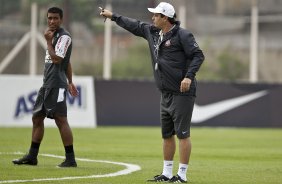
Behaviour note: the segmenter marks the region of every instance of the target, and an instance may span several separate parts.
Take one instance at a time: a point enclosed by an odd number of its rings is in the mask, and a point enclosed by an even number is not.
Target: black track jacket
[[[180,27],[180,22],[177,22],[174,28],[163,36],[162,42],[159,38],[160,36],[159,34],[160,30],[151,24],[141,22],[137,20],[122,16],[114,13],[112,17],[112,21],[114,21],[121,27],[134,34],[134,35],[142,37],[148,41],[148,43],[151,55],[155,81],[158,88],[161,92],[168,92],[179,95],[189,95],[196,96],[196,83],[195,76],[201,65],[204,60],[204,56],[202,51],[196,42],[194,37],[192,33]],[[184,93],[180,93],[180,87],[181,81],[186,77],[190,78],[192,81],[189,91]]]

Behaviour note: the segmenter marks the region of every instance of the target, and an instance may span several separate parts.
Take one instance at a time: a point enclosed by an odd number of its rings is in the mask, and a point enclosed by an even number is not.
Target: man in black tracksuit
[[[120,26],[137,36],[142,37],[148,41],[151,55],[155,81],[158,88],[161,92],[161,97],[160,108],[162,129],[163,145],[163,153],[164,159],[163,172],[147,181],[157,182],[162,181],[187,183],[186,173],[188,169],[188,165],[191,151],[190,130],[190,126],[194,103],[196,95],[196,81],[195,76],[201,65],[204,60],[204,55],[196,42],[192,33],[180,27],[180,22],[175,20],[176,16],[173,6],[168,3],[162,2],[155,8],[148,8],[149,11],[153,13],[153,25],[141,22],[137,20],[122,16],[118,14],[110,12],[109,10],[101,9],[101,15],[114,21]],[[174,176],[172,175],[173,167],[173,159],[176,149],[175,134],[179,140],[179,148],[180,160],[178,173]]]

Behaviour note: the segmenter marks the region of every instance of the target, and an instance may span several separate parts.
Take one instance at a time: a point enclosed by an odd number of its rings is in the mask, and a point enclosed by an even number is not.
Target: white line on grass
[[[0,181],[0,184],[3,183],[15,183],[32,182],[49,181],[66,180],[83,179],[96,178],[109,177],[113,177],[122,175],[126,175],[136,171],[141,170],[141,167],[138,165],[125,163],[119,162],[115,162],[104,160],[96,160],[81,158],[77,158],[75,159],[84,162],[94,162],[112,164],[117,165],[121,165],[126,167],[126,169],[111,173],[100,175],[79,176],[75,176],[56,178],[43,178],[39,179],[21,180],[10,180]],[[39,154],[39,155],[47,157],[58,158],[65,158],[64,156],[60,156],[51,154]],[[0,155],[12,155],[10,154],[17,155],[22,155],[25,153],[20,152],[8,153],[4,153],[0,152]]]

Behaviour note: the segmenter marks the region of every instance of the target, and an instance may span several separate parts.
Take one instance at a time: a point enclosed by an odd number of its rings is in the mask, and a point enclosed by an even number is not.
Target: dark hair
[[[168,21],[172,24],[175,24],[176,23],[176,19],[177,17],[176,12],[173,17],[173,18],[168,17]],[[165,15],[161,14],[162,19]]]
[[[60,8],[56,7],[52,7],[48,9],[47,14],[50,13],[58,13],[61,19],[63,18],[63,10]]]

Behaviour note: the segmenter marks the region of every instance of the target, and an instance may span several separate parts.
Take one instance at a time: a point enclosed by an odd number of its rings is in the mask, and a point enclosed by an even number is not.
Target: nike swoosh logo
[[[200,106],[196,104],[195,103],[192,118],[192,123],[200,123],[207,120],[219,115],[225,113],[225,112],[240,106],[254,100],[263,96],[267,94],[268,93],[265,89],[264,91],[261,91],[242,96],[234,98],[221,101],[214,103],[201,106]]]

